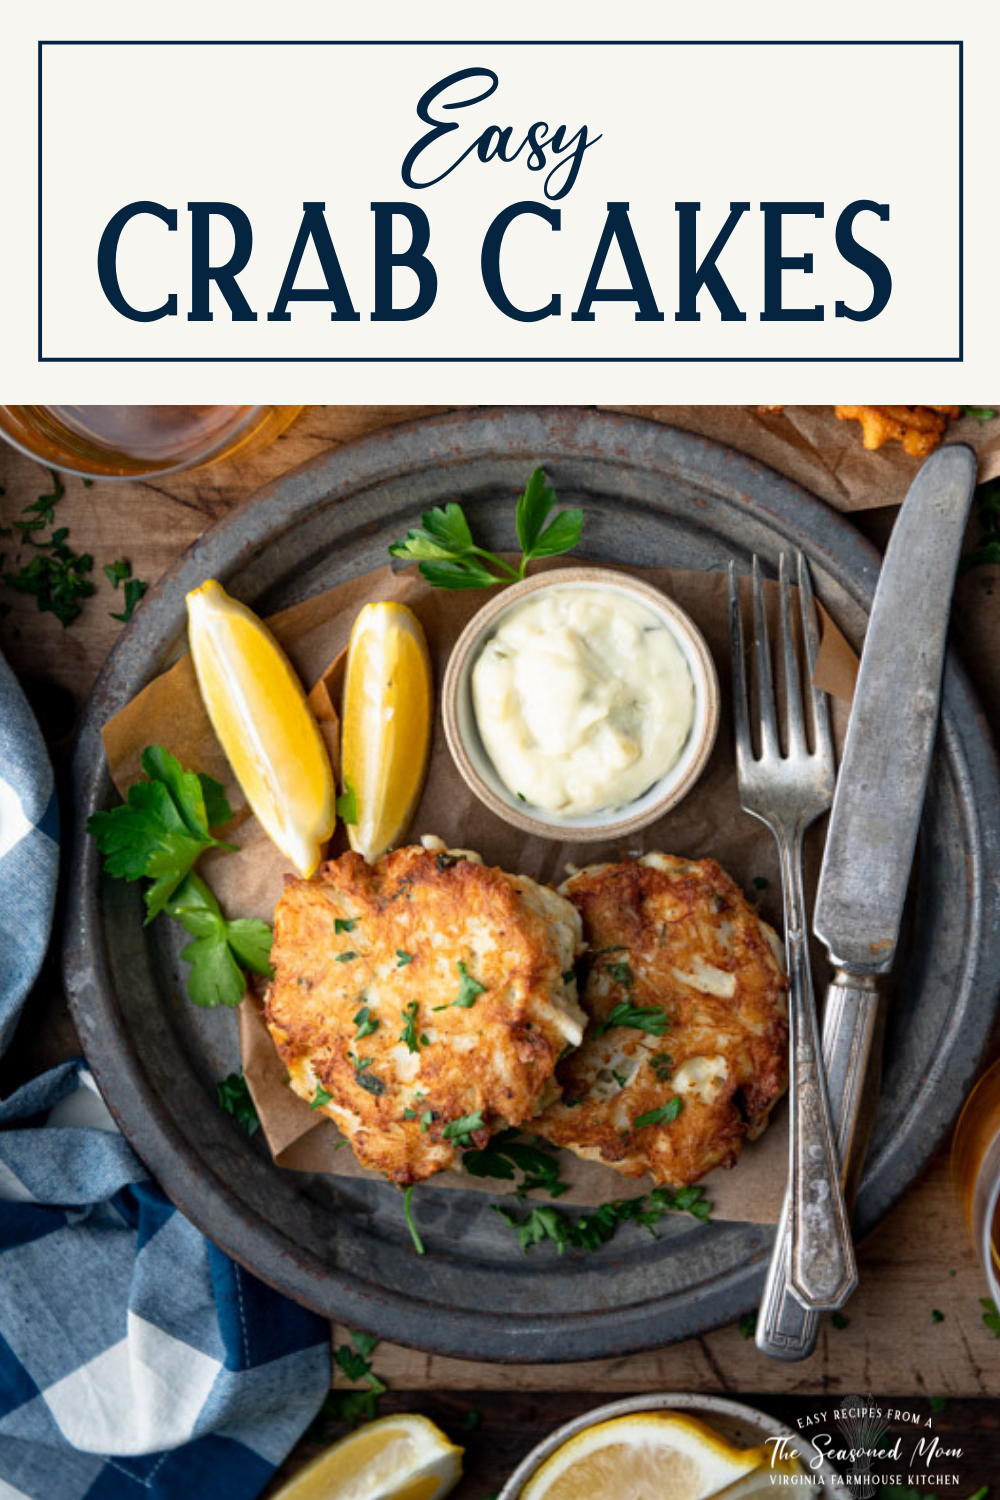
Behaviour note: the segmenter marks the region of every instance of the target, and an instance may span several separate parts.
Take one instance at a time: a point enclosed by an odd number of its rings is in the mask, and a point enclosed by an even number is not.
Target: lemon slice
[[[450,1492],[461,1478],[463,1449],[452,1444],[436,1425],[420,1415],[399,1415],[375,1420],[324,1451],[276,1493],[272,1500],[439,1500]]]
[[[421,624],[408,607],[391,601],[364,605],[354,624],[348,649],[343,696],[342,772],[345,791],[355,794],[356,818],[346,827],[351,847],[372,862],[400,840],[410,822],[423,784],[430,744],[433,707],[430,658]]]
[[[712,1500],[764,1500],[768,1495],[774,1500],[785,1500],[789,1496],[795,1496],[800,1490],[788,1487],[794,1480],[794,1476],[805,1475],[805,1469],[797,1457],[790,1455],[772,1463],[770,1449],[762,1466],[750,1472],[718,1493]]]
[[[336,792],[329,755],[295,671],[270,631],[251,610],[227,594],[218,582],[210,579],[187,595],[190,647],[202,698],[217,737],[254,814],[270,838],[303,877],[314,873],[335,823]]]
[[[769,1461],[769,1450],[763,1447],[745,1450],[735,1448],[699,1420],[669,1412],[649,1412],[613,1418],[582,1431],[550,1456],[524,1487],[521,1500],[614,1500],[704,1500]]]

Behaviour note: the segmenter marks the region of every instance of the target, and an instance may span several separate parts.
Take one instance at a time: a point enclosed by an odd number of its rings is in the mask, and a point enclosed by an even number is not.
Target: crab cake
[[[566,1047],[579,1044],[586,1020],[577,1003],[573,967],[582,945],[580,915],[564,896],[529,879],[484,866],[477,856],[411,846],[390,853],[371,866],[356,852],[327,862],[312,881],[289,877],[275,913],[273,975],[266,1003],[266,1021],[296,1092],[336,1121],[361,1163],[406,1186],[460,1163],[462,1148],[486,1145],[493,1131],[527,1122],[558,1094],[554,1065]]]
[[[537,1134],[586,1158],[603,1161],[628,1177],[652,1176],[658,1183],[677,1187],[692,1184],[714,1167],[735,1164],[745,1137],[759,1134],[787,1083],[787,986],[777,937],[716,862],[650,854],[637,861],[592,866],[576,874],[560,888],[580,910],[587,944],[582,1000],[591,1021],[582,1047],[558,1067],[562,1096],[532,1127]]]

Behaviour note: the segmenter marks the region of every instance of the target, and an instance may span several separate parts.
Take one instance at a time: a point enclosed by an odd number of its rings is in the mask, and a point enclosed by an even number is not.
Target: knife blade
[[[976,477],[976,453],[964,444],[940,447],[923,465],[906,497],[891,536],[874,599],[830,821],[814,914],[814,929],[836,965],[857,976],[887,973],[894,959],[934,743],[952,593]]]
[[[955,444],[941,448],[924,464],[906,497],[887,550],[873,604],[831,816],[814,916],[814,930],[827,946],[836,971],[826,993],[823,1046],[830,1106],[840,1152],[842,1179],[858,1180],[868,1133],[860,1124],[868,1098],[869,1126],[874,1112],[865,1084],[879,1020],[877,977],[892,968],[934,747],[954,580],[976,479],[976,456],[969,447]],[[756,1328],[756,1347],[773,1358],[797,1360],[809,1356],[815,1345],[820,1318],[797,1301],[790,1287],[787,1201],[779,1225]]]

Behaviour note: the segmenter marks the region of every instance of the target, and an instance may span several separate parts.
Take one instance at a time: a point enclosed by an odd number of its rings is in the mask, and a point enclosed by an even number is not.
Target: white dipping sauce
[[[543,588],[510,611],[482,651],[472,673],[473,704],[483,744],[500,778],[513,794],[555,816],[574,818],[633,802],[674,765],[690,733],[694,711],[694,686],[686,657],[661,616],[629,594],[606,588],[568,586]]]

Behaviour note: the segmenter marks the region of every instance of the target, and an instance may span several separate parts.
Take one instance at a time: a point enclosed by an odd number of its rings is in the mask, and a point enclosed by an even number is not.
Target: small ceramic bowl
[[[738,1447],[756,1447],[770,1438],[785,1438],[787,1450],[796,1453],[809,1468],[812,1481],[837,1495],[838,1500],[850,1500],[851,1491],[844,1487],[840,1477],[826,1460],[819,1461],[802,1433],[795,1432],[766,1413],[733,1401],[706,1394],[663,1393],[615,1402],[586,1414],[565,1425],[534,1449],[521,1463],[501,1491],[498,1500],[520,1500],[525,1485],[536,1473],[544,1461],[577,1434],[603,1421],[638,1412],[669,1410],[700,1418]],[[805,1491],[805,1482],[794,1485],[775,1487],[775,1495],[793,1500]]]
[[[451,653],[442,688],[442,710],[447,743],[456,765],[465,782],[486,807],[523,832],[550,839],[587,842],[610,840],[633,834],[652,823],[676,805],[690,791],[708,762],[715,741],[719,716],[719,688],[714,664],[703,636],[688,615],[658,589],[611,569],[575,567],[540,574],[509,587],[490,599],[466,626]],[[485,749],[477,725],[472,692],[472,673],[481,652],[510,611],[540,590],[594,588],[626,594],[660,617],[672,634],[689,667],[694,688],[694,711],[690,731],[679,757],[668,772],[631,803],[570,819],[559,818],[522,802],[503,783]]]

